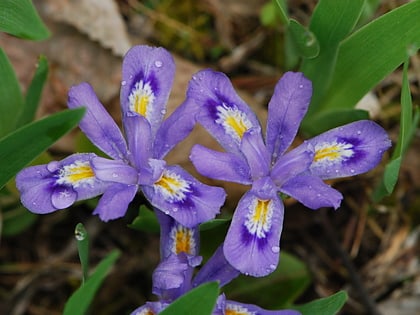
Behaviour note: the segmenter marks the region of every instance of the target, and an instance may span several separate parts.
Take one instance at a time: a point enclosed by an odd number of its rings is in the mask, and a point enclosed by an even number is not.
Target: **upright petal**
[[[51,212],[68,207],[78,200],[83,200],[97,196],[103,193],[110,184],[97,179],[91,166],[91,160],[97,156],[94,154],[74,154],[61,161],[54,161],[44,165],[34,166],[26,168],[19,172],[16,178],[16,185],[21,194],[21,200],[24,206],[29,210],[33,212],[42,214]]]
[[[255,180],[268,175],[270,170],[270,157],[262,138],[261,129],[259,128],[252,128],[245,133],[242,140],[241,146],[241,150],[245,156],[248,162],[252,177]]]
[[[100,102],[92,88],[88,83],[82,83],[71,88],[68,95],[68,108],[87,107],[86,113],[79,124],[80,128],[92,142],[100,149],[114,159],[129,161],[127,146],[123,136],[120,130],[115,122]]]
[[[266,310],[259,307],[255,305],[241,303],[229,300],[225,300],[225,314],[244,315],[301,315],[301,313],[295,310]]]
[[[222,287],[241,274],[240,272],[232,266],[230,264],[226,259],[223,252],[223,246],[219,246],[211,258],[207,261],[194,278],[193,283],[193,287],[195,287],[206,282],[217,281],[219,282],[219,286]]]
[[[292,178],[280,187],[280,191],[296,199],[310,209],[317,209],[323,207],[334,207],[336,210],[339,206],[343,197],[341,193],[323,182],[319,177],[307,175],[301,175]]]
[[[273,163],[281,155],[282,155],[291,144],[296,135],[301,122],[308,109],[312,93],[312,85],[310,81],[304,77],[302,73],[286,72],[276,85],[274,93],[268,105],[268,114],[266,136],[266,141],[268,150],[273,158]]]
[[[140,116],[127,116],[124,121],[124,128],[128,143],[128,145],[133,157],[133,161],[137,168],[143,168],[147,167],[150,158],[153,158],[153,154],[152,150],[153,142],[152,133],[150,124],[144,117]]]
[[[252,182],[249,165],[243,157],[243,156],[227,152],[220,152],[209,149],[200,145],[194,145],[191,151],[190,159],[197,170],[200,174],[209,178],[244,184],[251,184]]]
[[[216,214],[220,212],[220,208],[223,204],[225,199],[225,193],[223,189],[218,187],[214,187],[203,184],[198,181],[179,166],[167,166],[163,171],[159,179],[152,185],[142,187],[143,193],[152,205],[170,216],[183,225],[190,228],[198,224],[214,218]]]
[[[168,118],[164,120],[157,132],[153,147],[153,154],[154,158],[161,159],[165,157],[168,152],[189,135],[196,123],[195,116],[199,108],[191,99],[188,99],[178,107],[176,109]]]
[[[187,97],[191,98],[201,109],[197,115],[197,119],[226,150],[230,152],[239,152],[239,146],[244,133],[249,129],[253,127],[259,127],[260,125],[256,116],[246,103],[237,95],[229,79],[222,73],[209,70],[203,70],[194,75],[188,86]]]
[[[135,115],[140,115],[146,118],[150,123],[153,135],[155,135],[166,112],[166,105],[172,85],[175,71],[175,65],[172,57],[166,49],[160,47],[158,48],[141,45],[143,46],[135,46],[128,51],[124,58],[122,68],[122,74],[121,91],[120,95],[123,114],[123,120],[126,116]]]
[[[227,260],[231,265],[242,273],[257,277],[261,277],[269,274],[275,270],[278,264],[280,247],[279,244],[283,221],[284,207],[277,195],[275,185],[269,178],[264,178],[254,183],[253,188],[242,197],[236,209],[224,243],[224,254]]]
[[[119,218],[125,215],[128,208],[129,203],[133,200],[138,188],[136,185],[130,185],[115,183],[108,187],[99,201],[97,206],[93,214],[99,215],[100,219],[105,222]]]
[[[314,160],[310,168],[310,173],[323,179],[351,176],[369,171],[373,168],[380,162],[385,151],[391,146],[391,142],[384,129],[374,122],[366,120],[362,120],[345,125],[328,131],[307,141],[312,144],[315,150]]]

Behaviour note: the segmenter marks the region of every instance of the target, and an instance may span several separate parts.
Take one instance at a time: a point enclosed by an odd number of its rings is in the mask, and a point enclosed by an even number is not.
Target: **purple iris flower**
[[[94,144],[112,159],[104,158],[91,154],[76,154],[60,162],[53,162],[47,165],[31,167],[24,170],[17,176],[17,187],[21,192],[23,204],[30,210],[36,213],[44,213],[66,208],[76,201],[103,194],[94,213],[105,221],[123,216],[139,188],[153,206],[168,214],[184,225],[191,227],[213,218],[220,210],[225,198],[223,189],[202,184],[177,165],[167,165],[164,158],[171,149],[188,135],[195,123],[194,117],[185,110],[190,107],[186,101],[167,119],[163,121],[175,71],[175,64],[170,54],[164,49],[145,46],[135,46],[127,52],[122,64],[121,100],[122,118],[125,137],[97,97],[91,86],[85,83],[72,87],[69,93],[68,104],[69,108],[87,107],[87,111],[79,126],[90,140]]]
[[[231,265],[243,273],[259,277],[271,273],[278,265],[280,248],[279,243],[283,220],[284,206],[279,194],[280,192],[295,198],[309,208],[331,207],[338,208],[343,197],[340,193],[323,182],[323,180],[354,175],[366,172],[376,166],[391,143],[385,131],[373,121],[358,121],[329,131],[307,141],[294,149],[286,151],[293,141],[310,102],[312,91],[311,82],[300,73],[286,72],[277,85],[268,106],[268,118],[264,140],[258,119],[249,107],[235,92],[229,80],[224,74],[205,69],[192,77],[187,94],[189,99],[201,108],[198,112],[196,118],[216,139],[227,152],[214,151],[199,145],[193,147],[190,157],[198,172],[210,178],[240,183],[251,186],[238,203],[224,245],[224,254]]]
[[[214,281],[218,281],[221,288],[241,273],[231,266],[226,260],[221,246],[198,272],[193,278],[194,268],[200,264],[202,259],[198,254],[199,250],[199,230],[198,226],[191,228],[186,227],[177,222],[171,217],[159,211],[155,211],[159,221],[161,229],[161,262],[155,270],[153,274],[153,293],[157,295],[160,301],[155,302],[149,302],[133,311],[130,315],[152,315],[157,314],[178,298],[188,292],[193,288],[207,282]],[[212,315],[219,315],[226,314],[257,315],[301,315],[295,310],[268,311],[251,304],[244,304],[227,300],[223,294],[219,297]]]

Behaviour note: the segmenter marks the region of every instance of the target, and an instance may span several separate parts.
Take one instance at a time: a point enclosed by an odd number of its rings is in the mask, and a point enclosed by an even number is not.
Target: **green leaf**
[[[36,71],[29,87],[25,98],[25,103],[21,112],[17,126],[20,127],[34,120],[36,111],[40,100],[43,88],[47,78],[48,72],[48,62],[45,56],[40,56],[38,60]]]
[[[333,295],[313,301],[303,305],[292,307],[299,311],[304,315],[332,315],[337,314],[344,305],[348,297],[346,292],[340,291]]]
[[[313,33],[302,25],[297,21],[290,18],[288,31],[290,32],[292,41],[295,46],[297,54],[304,58],[314,58],[318,55],[320,51],[320,47],[317,39]]]
[[[279,11],[280,17],[283,22],[283,23],[288,24],[289,22],[289,18],[287,12],[287,5],[285,0],[275,0],[275,1],[277,4]]]
[[[42,21],[35,9],[35,8],[30,0],[0,0],[0,30],[24,39],[41,40],[48,38],[50,35],[49,31]]]
[[[400,168],[403,157],[414,135],[420,116],[418,109],[413,119],[413,108],[410,89],[410,86],[408,78],[408,71],[409,59],[407,58],[404,64],[401,97],[401,109],[399,138],[390,162],[386,165],[382,180],[374,192],[373,196],[373,200],[377,202],[386,196],[392,193],[397,182]]]
[[[277,309],[289,306],[296,298],[300,296],[309,285],[311,280],[309,272],[305,264],[300,260],[284,251],[280,252],[280,263],[278,268],[273,273],[266,277],[260,278],[252,278],[242,275],[224,287],[224,291],[226,292],[230,299],[242,301],[258,305],[265,308],[272,309]],[[254,294],[257,292],[264,292],[264,294]]]
[[[166,309],[159,313],[161,315],[198,315],[196,314],[205,315],[211,315],[216,303],[219,292],[218,282],[210,282],[201,285],[182,296],[169,305]]]
[[[0,48],[0,96],[0,138],[15,130],[17,120],[23,106],[23,97],[20,88],[20,86],[12,66],[3,50]]]
[[[336,66],[330,86],[322,105],[322,109],[335,108],[352,108],[363,96],[406,60],[408,46],[420,44],[420,0],[415,0],[389,12],[366,25],[350,36],[340,45]]]
[[[312,16],[309,28],[318,40],[320,50],[317,57],[310,59],[304,59],[301,68],[304,73],[313,83],[313,94],[310,107],[303,123],[303,129],[313,124],[311,120],[313,113],[318,113],[318,109],[321,101],[331,82],[336,63],[339,46],[342,40],[352,31],[356,24],[362,11],[364,0],[321,0],[317,5]],[[336,104],[337,108],[341,104]],[[354,59],[355,63],[358,60]]]
[[[87,232],[83,224],[82,223],[78,223],[75,228],[75,237],[77,241],[77,245],[79,257],[81,264],[83,276],[83,284],[87,281],[89,274],[88,275],[89,269],[89,237]]]
[[[141,205],[139,211],[138,216],[134,219],[132,223],[128,225],[129,227],[140,231],[154,233],[159,233],[160,229],[160,226],[156,216],[154,212],[144,205]]]
[[[67,132],[74,128],[83,116],[85,109],[81,108],[78,109],[63,111],[27,125],[17,130],[11,134],[1,139],[0,140],[0,189],[4,186],[6,182],[14,176],[24,167],[44,151]]]
[[[95,295],[109,271],[114,264],[118,258],[120,254],[118,251],[113,251],[104,258],[99,264],[92,275],[90,277],[81,287],[74,292],[68,300],[63,311],[63,315],[81,315],[85,314]]]

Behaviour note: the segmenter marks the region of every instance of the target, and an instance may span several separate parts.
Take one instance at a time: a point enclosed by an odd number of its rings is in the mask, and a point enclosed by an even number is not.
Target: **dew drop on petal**
[[[299,85],[299,88],[303,88],[303,85]]]
[[[273,253],[279,253],[280,251],[280,247],[278,246],[272,246],[271,249]]]
[[[122,81],[121,84],[123,86],[125,86],[127,82],[126,81]]]
[[[357,131],[357,135],[361,135],[362,132],[359,130]]]
[[[117,178],[118,176],[118,174],[117,173],[113,173],[112,176],[113,178]]]
[[[157,68],[163,67],[161,66],[163,65],[162,61],[158,60],[157,59],[154,63]]]
[[[355,170],[353,169],[350,170],[351,173],[355,173]]]
[[[163,109],[160,111],[162,115],[165,115],[166,114],[166,110],[164,109]]]
[[[55,161],[51,161],[53,162],[49,162],[46,167],[48,168],[46,169],[50,172],[53,172],[57,170],[59,166],[59,162]]]
[[[271,270],[275,270],[276,269],[276,265],[272,264],[269,266]]]

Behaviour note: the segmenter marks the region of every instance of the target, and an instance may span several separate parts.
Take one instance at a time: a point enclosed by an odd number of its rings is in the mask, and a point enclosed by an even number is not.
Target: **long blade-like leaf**
[[[38,107],[39,101],[41,97],[43,87],[46,81],[48,73],[48,64],[47,60],[45,56],[40,56],[37,65],[36,71],[29,87],[25,98],[25,102],[16,127],[20,127],[34,120],[35,114]]]
[[[79,109],[63,111],[27,125],[19,129],[0,140],[0,190],[4,184],[20,171],[24,167],[66,133],[76,126],[83,116],[85,109],[80,107]]]
[[[19,116],[23,106],[23,98],[17,78],[13,68],[9,60],[3,50],[0,47],[0,138],[15,130],[16,122]]]
[[[415,0],[382,16],[358,30],[346,39],[340,46],[335,69],[330,86],[322,105],[322,109],[341,108],[353,108],[360,99],[390,73],[403,63],[407,55],[407,48],[413,45],[420,46],[420,0]]]
[[[113,251],[106,257],[101,261],[94,272],[90,277],[79,289],[74,292],[67,302],[64,310],[63,315],[84,315],[92,301],[97,291],[101,285],[107,274],[115,262],[118,258],[120,254],[118,251]]]

